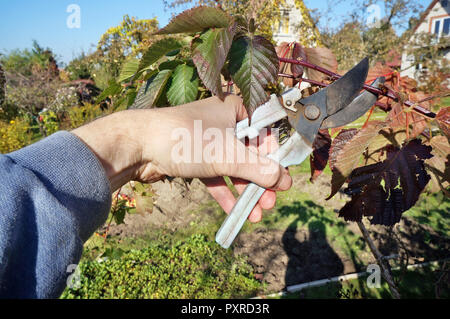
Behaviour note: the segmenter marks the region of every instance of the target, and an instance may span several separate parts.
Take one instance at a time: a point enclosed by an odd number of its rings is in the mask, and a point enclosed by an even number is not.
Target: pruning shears
[[[278,162],[284,167],[301,164],[313,151],[312,145],[320,128],[324,129],[343,126],[352,122],[367,112],[375,103],[378,98],[377,94],[366,91],[360,94],[366,79],[369,67],[369,62],[366,58],[340,78],[315,94],[303,98],[300,89],[295,87],[290,88],[283,93],[280,98],[273,94],[270,97],[269,101],[257,108],[253,114],[251,124],[247,119],[237,123],[235,133],[238,139],[248,138],[252,139],[257,137],[262,129],[271,125],[286,117],[295,131],[285,143],[267,157]],[[232,243],[242,227],[245,221],[266,189],[253,183],[249,183],[232,210],[223,223],[216,236],[216,242],[224,248],[228,248]],[[374,81],[373,86],[378,86],[384,82],[384,78],[380,77]]]

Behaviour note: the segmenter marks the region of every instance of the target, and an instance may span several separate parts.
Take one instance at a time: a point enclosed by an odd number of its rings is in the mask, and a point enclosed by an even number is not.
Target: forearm
[[[164,127],[167,122],[174,118],[173,116],[167,116],[167,109],[148,109],[146,110],[129,110],[115,113],[96,120],[72,131],[72,133],[85,143],[97,157],[104,168],[111,185],[111,189],[113,192],[131,180],[141,180],[145,182],[154,182],[162,178],[164,174],[158,170],[155,164],[154,151],[160,150],[162,145],[167,144],[170,137],[170,132],[164,132]]]
[[[136,121],[133,123],[132,111],[123,111],[99,119],[72,131],[81,140],[88,146],[97,157],[104,168],[109,180],[111,184],[111,190],[114,191],[127,182],[133,179],[136,171],[139,167],[142,156],[142,147],[135,138]]]

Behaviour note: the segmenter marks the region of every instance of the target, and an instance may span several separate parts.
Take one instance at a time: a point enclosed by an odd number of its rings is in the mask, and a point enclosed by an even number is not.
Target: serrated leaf
[[[350,194],[353,198],[339,211],[339,216],[348,221],[361,221],[362,216],[372,216],[371,223],[392,226],[400,220],[402,213],[412,207],[417,201],[421,193],[430,179],[424,168],[424,160],[432,157],[431,152],[431,147],[423,145],[418,139],[411,141],[406,145],[400,149],[392,146],[387,149],[387,158],[385,161],[355,169],[350,176],[350,181],[346,193]]]
[[[410,138],[415,138],[421,134],[427,127],[427,122],[425,117],[415,112],[406,112],[406,107],[401,103],[396,103],[392,108],[389,114],[389,119],[392,121],[391,126],[394,128],[403,128],[408,129],[408,133]],[[419,101],[426,96],[421,92],[410,92],[409,95],[412,100]],[[426,109],[430,109],[429,102],[424,102],[420,104]]]
[[[122,67],[118,80],[119,83],[126,82],[128,82],[133,79],[134,75],[135,76],[139,69],[139,60],[134,58],[127,60]]]
[[[208,30],[193,42],[194,47],[192,60],[196,66],[198,74],[206,88],[223,100],[223,93],[220,75],[230,49],[236,29],[235,29],[234,25],[228,28],[216,29]]]
[[[182,47],[181,43],[175,39],[171,38],[166,38],[154,43],[150,47],[143,55],[140,61],[139,66],[139,70],[147,68],[156,62],[161,58],[170,53]]]
[[[99,103],[103,101],[107,98],[111,96],[113,96],[121,92],[122,90],[122,86],[113,80],[112,79],[109,83],[109,85],[96,99],[96,103]]]
[[[198,91],[199,80],[195,72],[194,67],[183,64],[178,66],[175,70],[172,82],[170,88],[167,93],[168,100],[172,106],[184,104],[194,101],[197,97]]]
[[[207,29],[214,28],[224,28],[228,27],[231,21],[231,17],[224,11],[215,7],[199,6],[181,13],[171,20],[167,26],[155,33],[158,34],[165,34],[188,33],[192,33],[201,32]]]
[[[329,133],[327,129],[325,130],[319,130],[319,131],[313,144],[313,151],[310,157],[311,176],[310,181],[313,182],[323,171],[328,163],[330,147],[331,147],[331,138]]]
[[[438,124],[439,127],[443,133],[443,135],[444,133],[449,140],[450,138],[450,107],[446,107],[439,110],[437,114],[435,119]]]
[[[172,70],[164,70],[154,75],[145,83],[140,88],[134,103],[130,108],[137,109],[150,108],[156,105],[156,103],[165,89],[166,85],[172,74]]]
[[[127,211],[126,206],[126,200],[118,200],[116,204],[117,209],[114,212],[113,218],[117,225],[123,224],[124,222],[125,216]]]
[[[318,48],[304,48],[305,53],[307,57],[307,61],[311,63],[327,69],[333,72],[337,72],[338,65],[336,57],[330,49],[322,47]],[[327,76],[320,72],[312,69],[307,69],[308,78],[317,81],[321,81],[327,78]]]
[[[371,164],[385,160],[386,156],[385,148],[390,145],[397,147],[401,147],[406,140],[406,130],[403,128],[390,128],[388,127],[381,130],[377,136],[373,139],[371,141],[367,148],[367,152],[364,159],[366,164]]]
[[[333,170],[337,159],[337,155],[341,152],[343,147],[359,132],[356,128],[352,128],[350,129],[342,129],[337,136],[333,139],[332,144],[330,148],[330,156],[329,163],[330,169],[332,169]]]
[[[331,193],[327,199],[331,198],[338,192],[360,160],[361,156],[374,138],[379,134],[380,130],[386,126],[386,123],[382,122],[368,122],[370,124],[360,130],[355,134],[352,130],[353,137],[347,140],[343,140],[340,138],[336,137],[341,144],[342,142],[342,147],[337,154],[332,152],[333,161],[330,165],[332,170]],[[337,148],[335,146],[332,151],[336,152]],[[351,134],[343,132],[343,134]]]
[[[450,196],[448,189],[450,185],[450,168],[449,164],[450,160],[450,145],[447,138],[443,136],[436,136],[431,139],[430,144],[433,148],[432,153],[433,157],[424,161],[427,168],[432,174],[432,191],[437,192],[442,190],[447,196]]]
[[[229,63],[228,67],[232,78],[235,83],[239,88],[242,94],[244,104],[250,117],[256,108],[267,101],[269,97],[265,90],[268,84],[277,82],[279,62],[275,49],[270,41],[260,36],[243,36],[233,41],[229,54]]]
[[[319,66],[327,69],[333,72],[337,72],[338,63],[336,58],[330,49],[321,47],[322,48],[305,48],[300,44],[295,42],[293,43],[282,42],[277,48],[277,52],[280,57],[298,60],[302,60]],[[323,81],[328,77],[321,72],[298,65],[281,62],[280,67],[281,73],[293,75],[296,78],[301,77],[305,71],[309,79],[317,81]],[[298,83],[298,80],[290,78],[283,78],[283,83],[291,87]]]
[[[127,108],[129,108],[134,102],[137,96],[137,92],[136,89],[131,89],[131,90],[127,92]]]
[[[184,63],[180,60],[173,60],[169,61],[166,61],[159,64],[158,68],[160,71],[168,69],[173,70],[178,66]]]
[[[276,51],[279,57],[292,59],[296,60],[298,59],[307,61],[307,59],[304,47],[297,43],[293,43],[283,42],[278,46],[276,47]],[[302,77],[304,71],[304,67],[300,65],[293,64],[281,62],[280,65],[280,73],[289,74],[294,76],[295,78]],[[286,86],[292,87],[298,83],[298,80],[291,78],[283,77],[282,81]]]

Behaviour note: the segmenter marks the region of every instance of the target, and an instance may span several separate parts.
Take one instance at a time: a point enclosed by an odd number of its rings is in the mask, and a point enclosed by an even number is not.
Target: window
[[[285,10],[283,10],[281,15],[280,20],[279,26],[278,33],[283,34],[288,34],[289,32],[289,11]]]
[[[434,21],[434,25],[433,32],[438,38],[442,36],[449,36],[450,34],[450,17],[446,17],[448,18],[438,19]]]
[[[448,5],[448,0],[441,0],[441,3],[442,7],[447,7]]]
[[[439,36],[440,26],[440,20],[436,20],[438,21],[435,21],[435,24],[434,33]]]
[[[450,18],[446,18],[445,20],[444,18],[443,27],[443,35],[449,35],[450,31]]]

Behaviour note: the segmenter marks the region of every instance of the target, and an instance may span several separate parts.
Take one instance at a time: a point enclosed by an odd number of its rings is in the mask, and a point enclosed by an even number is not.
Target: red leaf
[[[371,82],[378,78],[379,77],[384,76],[386,80],[385,79],[385,84],[390,84],[392,87],[392,82],[393,74],[394,70],[391,68],[380,62],[377,62],[373,67],[369,69],[368,75],[367,78],[367,82]]]
[[[332,170],[331,193],[327,199],[331,198],[338,192],[353,170],[359,163],[361,156],[374,138],[378,136],[381,129],[387,125],[383,122],[369,122],[367,126],[356,132],[352,131],[343,131],[338,135],[333,143],[331,153],[330,166]]]
[[[327,129],[323,130],[320,130],[313,144],[313,152],[310,157],[311,175],[310,181],[312,182],[322,173],[326,166],[329,158],[329,153],[331,145],[331,138],[329,133]]]
[[[306,52],[304,47],[297,43],[294,43],[292,54],[292,58],[298,60],[307,60]],[[291,70],[294,77],[298,78],[303,76],[304,71],[304,67],[300,65],[296,64],[291,64]]]
[[[435,192],[442,191],[446,196],[450,196],[448,189],[450,185],[450,168],[449,164],[450,160],[450,145],[448,140],[445,136],[439,135],[440,136],[435,136],[430,140],[430,144],[433,149],[432,153],[433,157],[425,161],[426,167],[431,174],[432,180],[431,190]]]
[[[307,61],[311,63],[329,70],[335,73],[337,72],[338,65],[337,60],[335,56],[330,49],[322,47],[320,48],[304,48],[307,57]],[[307,69],[308,78],[312,80],[319,81],[325,80],[328,76],[318,71],[311,69]]]
[[[413,112],[409,112],[408,108],[401,103],[396,103],[392,108],[389,114],[389,118],[392,122],[391,124],[393,128],[408,128],[409,136],[411,138],[415,138],[421,134],[427,127],[427,122],[425,118],[421,115],[417,113]],[[409,94],[409,98],[413,101],[419,101],[424,99],[426,95],[421,92],[413,92]],[[419,104],[426,109],[430,109],[429,102],[423,102]]]
[[[349,129],[342,129],[333,141],[330,150],[330,157],[329,164],[331,169],[333,170],[335,165],[337,156],[342,149],[348,141],[349,141],[357,134],[358,130],[356,128],[353,128]]]
[[[300,44],[296,43],[292,43],[282,42],[276,49],[277,55],[284,58],[306,60],[306,55],[304,49]],[[302,77],[303,75],[304,69],[301,65],[297,65],[288,63],[280,62],[280,73],[288,74],[292,75],[296,77]],[[290,78],[283,78],[283,82],[287,87],[292,87],[298,83],[298,81],[294,79]]]
[[[282,42],[276,49],[277,53],[279,57],[306,61],[329,70],[333,72],[337,72],[337,59],[330,49],[326,48],[306,48],[298,43],[292,43]],[[302,77],[305,71],[308,75],[308,78],[317,81],[322,81],[328,77],[321,72],[306,68],[300,65],[293,65],[289,63],[280,63],[280,72],[287,74],[292,75],[296,78]],[[291,87],[297,84],[297,80],[289,78],[284,78],[283,83],[288,86]]]
[[[450,107],[448,107],[440,109],[436,116],[435,120],[436,120],[441,130],[446,136],[446,137],[450,139]]]
[[[402,213],[412,207],[417,201],[421,193],[431,178],[425,171],[424,160],[432,157],[431,153],[431,147],[422,144],[420,140],[415,139],[399,149],[390,145],[387,149],[387,158],[385,161],[355,169],[349,178],[350,180],[346,193],[350,194],[353,198],[339,211],[339,216],[348,221],[361,221],[362,216],[372,216],[371,223],[392,226],[400,220]]]

